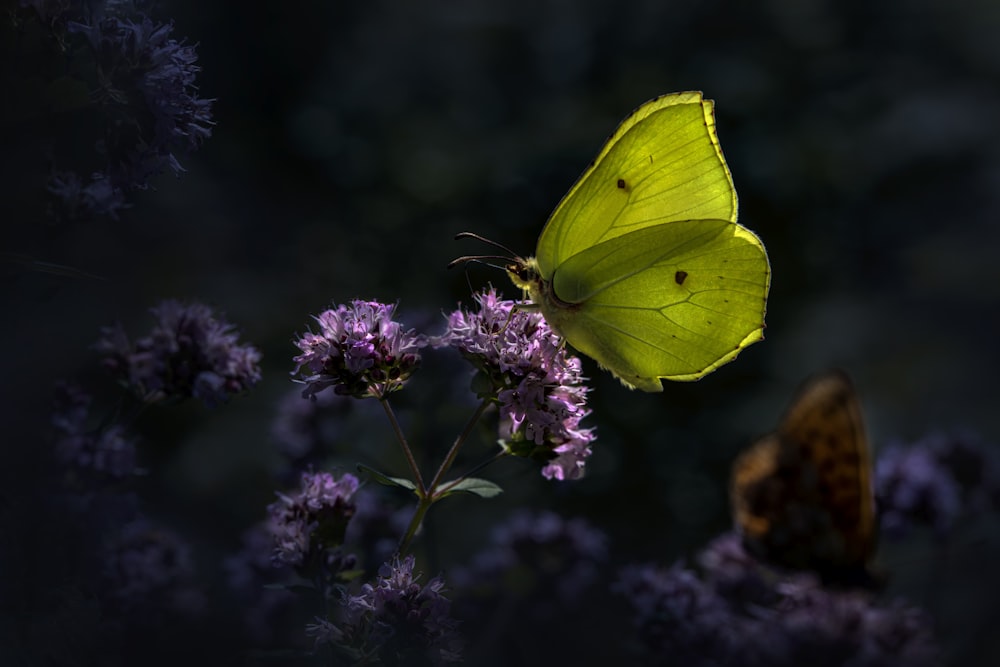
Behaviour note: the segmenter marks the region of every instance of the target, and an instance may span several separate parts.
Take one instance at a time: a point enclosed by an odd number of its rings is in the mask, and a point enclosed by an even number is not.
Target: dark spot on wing
[[[675,282],[679,285],[683,285],[688,275],[687,271],[679,270],[675,273]]]

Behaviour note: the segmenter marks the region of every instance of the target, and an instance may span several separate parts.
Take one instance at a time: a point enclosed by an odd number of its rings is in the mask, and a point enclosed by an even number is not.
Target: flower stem
[[[461,446],[467,439],[471,433],[476,423],[492,402],[485,398],[477,408],[462,431],[456,439],[434,477],[429,487],[424,487],[422,481],[418,478],[419,487],[417,508],[397,549],[397,555],[401,556],[406,553],[412,540],[430,507],[441,496],[434,491],[453,463]],[[399,437],[411,462],[411,466],[415,467],[410,451],[395,421],[387,404],[383,401]]]
[[[396,418],[387,397],[380,397],[379,401],[383,406],[395,434],[401,446],[410,466],[412,472],[414,476],[414,480],[417,486],[418,496],[422,499],[428,495],[427,488],[424,484],[420,471],[412,452]]]
[[[428,488],[429,495],[434,496],[437,487],[441,482],[444,476],[451,467],[460,449],[471,433],[474,427],[485,411],[491,404],[491,400],[487,399],[483,399],[469,420],[461,433],[459,434],[431,482]]]

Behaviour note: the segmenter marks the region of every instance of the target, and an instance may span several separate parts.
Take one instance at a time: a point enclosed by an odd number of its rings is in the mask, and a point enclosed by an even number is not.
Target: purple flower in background
[[[274,551],[274,536],[265,522],[252,527],[243,534],[241,550],[224,560],[224,568],[228,585],[238,598],[243,612],[247,635],[256,645],[266,645],[274,642],[279,635],[281,621],[297,598],[293,592],[284,588],[270,586],[289,572],[287,568],[276,568],[271,558]]]
[[[326,472],[302,474],[300,488],[292,495],[278,494],[279,500],[268,507],[270,517],[268,528],[273,537],[272,563],[276,566],[289,566],[311,571],[317,567],[329,574],[354,567],[354,559],[340,550],[348,523],[355,511],[353,498],[359,487],[358,478],[346,473],[339,479]]]
[[[52,175],[47,189],[58,204],[58,215],[67,219],[81,218],[90,215],[105,215],[117,220],[119,211],[128,207],[122,188],[113,186],[102,173],[94,173],[89,184],[84,185],[79,175],[72,172],[57,172]]]
[[[422,585],[418,583],[419,576],[413,573],[415,558],[411,555],[401,560],[395,559],[383,565],[374,582],[363,584],[360,594],[346,596],[341,616],[333,619],[317,619],[318,623],[307,625],[307,633],[316,638],[318,646],[327,641],[352,658],[377,655],[379,663],[388,665],[437,664],[461,661],[461,640],[457,631],[458,623],[450,615],[451,601],[443,595],[444,581],[439,576]]]
[[[69,129],[85,139],[93,133],[94,154],[88,167],[68,171],[61,166],[53,172],[48,188],[58,214],[69,218],[103,214],[113,217],[126,206],[125,195],[131,190],[148,188],[152,178],[168,169],[179,175],[183,170],[177,155],[193,151],[212,133],[212,100],[199,97],[196,81],[198,68],[196,48],[172,38],[173,24],[155,22],[140,11],[145,2],[62,0],[21,0],[21,7],[31,8],[46,29],[43,36],[60,56],[70,55],[75,67],[65,68],[73,90],[81,89],[82,94],[62,102],[72,113],[59,116],[74,123]],[[62,164],[68,160],[57,151],[54,160]],[[83,174],[91,174],[89,185],[83,185]]]
[[[185,305],[175,300],[167,300],[150,310],[157,322],[150,334],[131,343],[120,325],[104,328],[95,349],[105,356],[103,363],[117,379],[137,393],[144,401],[181,400],[190,397],[198,398],[210,407],[226,401],[233,395],[246,391],[260,380],[260,352],[251,345],[240,345],[233,325],[217,317],[208,306],[196,303]]]
[[[896,601],[881,605],[868,591],[824,588],[817,575],[807,572],[780,573],[765,567],[744,552],[739,537],[729,533],[712,542],[697,558],[702,573],[678,564],[666,569],[648,565],[625,568],[616,587],[634,609],[637,646],[647,664],[726,665],[777,667],[803,665],[877,667],[896,665],[938,665],[941,657],[925,613]]]
[[[136,468],[136,457],[135,444],[120,424],[112,424],[96,429],[88,429],[87,425],[92,398],[75,385],[60,381],[56,387],[52,424],[56,431],[56,438],[54,451],[57,463],[84,472],[120,479],[134,473]]]
[[[480,396],[495,396],[500,408],[500,437],[510,453],[544,462],[542,473],[548,479],[568,480],[581,478],[595,438],[593,429],[582,428],[580,423],[590,412],[586,405],[588,387],[584,386],[580,359],[567,353],[560,337],[551,330],[539,313],[517,310],[515,302],[500,300],[494,290],[476,295],[478,311],[455,310],[449,317],[447,331],[434,342],[439,347],[450,346],[456,349],[479,370]]]
[[[875,485],[882,530],[887,537],[900,537],[906,534],[914,523],[931,525],[939,537],[949,533],[961,510],[960,489],[949,472],[938,460],[929,448],[920,446],[904,447],[897,444],[886,448],[878,456],[875,469]]]
[[[195,573],[189,547],[174,533],[140,518],[127,523],[105,546],[102,589],[119,612],[136,616],[136,611],[153,612],[146,620],[153,623],[157,615],[165,611],[195,614],[202,612],[205,605],[205,598],[195,585]]]
[[[135,20],[112,16],[90,23],[70,23],[69,30],[85,36],[97,62],[100,87],[92,94],[98,104],[105,107],[111,118],[120,113],[137,121],[130,125],[134,133],[125,131],[120,127],[111,127],[105,137],[105,149],[108,159],[108,179],[118,187],[146,188],[150,178],[168,169],[177,174],[183,170],[174,152],[195,150],[211,133],[211,107],[213,100],[199,99],[195,82],[199,69],[195,48],[178,42],[170,37],[173,28],[172,24],[157,24],[142,15]]]
[[[340,424],[352,407],[350,398],[330,392],[322,392],[315,394],[312,401],[303,397],[301,390],[295,389],[281,399],[271,426],[271,436],[279,452],[299,467],[305,462],[315,462],[322,458],[336,441],[340,430]]]
[[[583,598],[599,578],[599,568],[607,559],[607,537],[582,518],[565,519],[552,512],[533,512],[524,510],[514,513],[510,518],[493,529],[489,546],[474,557],[469,567],[457,570],[452,577],[455,587],[490,595],[506,595],[510,593],[510,582],[519,581],[515,588],[523,596],[537,600],[535,607],[541,616],[548,614],[553,606],[568,606]]]
[[[634,610],[634,625],[641,652],[649,664],[680,664],[694,666],[756,664],[751,655],[753,647],[749,644],[747,622],[735,615],[725,600],[691,571],[679,565],[666,569],[647,565],[627,567],[621,571],[615,590],[627,598]]]
[[[936,433],[927,436],[917,446],[925,446],[933,452],[936,459],[949,473],[959,487],[962,498],[963,509],[972,513],[1000,509],[1000,460],[998,460],[996,446],[970,433],[960,433],[950,434]]]
[[[419,349],[425,346],[425,341],[411,329],[405,331],[401,324],[393,319],[395,307],[372,301],[355,300],[348,304],[341,304],[314,317],[320,328],[318,333],[306,332],[295,343],[303,353],[292,360],[297,364],[293,374],[305,385],[304,396],[313,396],[327,387],[334,387],[335,393],[359,398],[366,397],[381,398],[401,388],[420,362]]]

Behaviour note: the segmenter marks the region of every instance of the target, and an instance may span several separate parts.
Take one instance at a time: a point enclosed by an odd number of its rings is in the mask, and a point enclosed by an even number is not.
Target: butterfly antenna
[[[458,240],[466,238],[472,238],[481,242],[497,248],[507,253],[506,259],[517,259],[519,256],[507,247],[500,243],[471,232],[459,232],[454,238]]]

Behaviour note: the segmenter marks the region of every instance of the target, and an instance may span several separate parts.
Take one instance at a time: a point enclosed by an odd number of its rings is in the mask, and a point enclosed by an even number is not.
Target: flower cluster
[[[509,594],[513,580],[519,582],[514,588],[524,595],[537,599],[540,604],[567,605],[581,599],[599,578],[599,568],[607,559],[606,535],[581,518],[565,519],[551,511],[535,512],[518,511],[493,529],[490,545],[474,557],[469,567],[456,571],[452,577],[456,588],[475,590],[480,594]]]
[[[203,594],[196,587],[194,566],[189,547],[172,532],[140,517],[125,525],[106,545],[103,560],[104,591],[111,599],[118,610],[125,613],[140,609],[158,613],[164,611],[198,613],[203,610],[205,602]]]
[[[581,428],[580,422],[590,412],[586,405],[587,392],[579,358],[568,354],[559,336],[553,332],[539,313],[519,310],[514,302],[501,300],[493,290],[476,295],[477,311],[456,310],[448,317],[448,329],[437,341],[437,345],[454,347],[479,370],[477,381],[482,396],[495,396],[500,408],[500,437],[509,453],[545,462],[542,474],[549,479],[569,480],[582,478],[586,460],[591,454],[591,444],[595,437],[593,429]]]
[[[76,385],[60,382],[56,387],[52,424],[56,432],[55,455],[58,464],[83,472],[114,479],[121,479],[135,472],[136,466],[135,444],[119,423],[92,430],[87,427],[92,398]]]
[[[905,536],[914,525],[929,525],[938,537],[947,536],[960,516],[1000,506],[1000,466],[988,447],[968,436],[949,436],[934,434],[910,445],[895,443],[881,451],[875,466],[875,485],[882,531],[889,538]]]
[[[919,610],[895,602],[883,607],[866,591],[824,588],[816,577],[808,573],[779,574],[764,568],[743,552],[737,535],[726,535],[707,547],[699,558],[702,574],[679,563],[667,569],[650,566],[632,566],[623,570],[616,589],[632,603],[638,648],[650,664],[769,666],[798,665],[935,665],[941,659],[928,620]]]
[[[327,387],[333,386],[335,393],[349,396],[381,398],[401,388],[420,362],[419,349],[425,346],[425,341],[411,329],[405,331],[400,323],[393,320],[395,307],[372,301],[355,300],[348,304],[341,304],[314,317],[320,328],[319,333],[306,332],[295,343],[303,353],[293,359],[297,365],[293,373],[305,385],[304,396],[313,396]]]
[[[278,494],[279,500],[269,506],[269,530],[274,540],[273,563],[277,566],[290,566],[309,572],[316,570],[334,574],[354,566],[354,559],[337,548],[343,544],[347,525],[356,510],[353,498],[360,483],[354,475],[344,474],[339,480],[329,473],[302,473],[300,488],[292,495]]]
[[[106,215],[114,217],[126,205],[125,198],[128,191],[147,188],[153,177],[169,169],[178,175],[183,169],[176,155],[197,149],[212,133],[212,100],[199,97],[196,80],[199,69],[195,47],[172,38],[173,24],[157,23],[141,13],[135,3],[103,1],[85,2],[69,0],[21,0],[21,7],[30,7],[61,50],[72,50],[76,60],[89,66],[72,68],[70,74],[88,89],[90,114],[77,114],[91,123],[96,120],[97,128],[75,128],[76,133],[95,131],[96,158],[85,170],[90,179],[86,185],[78,170],[55,170],[48,188],[60,213],[65,216]]]
[[[271,436],[279,453],[300,470],[310,463],[316,463],[326,454],[329,443],[335,442],[343,419],[349,412],[352,406],[349,398],[330,392],[322,392],[314,396],[312,400],[304,399],[300,390],[293,389],[278,404],[276,414],[271,424]]]
[[[151,310],[157,322],[150,334],[132,343],[120,325],[104,328],[95,349],[106,356],[103,362],[113,375],[148,402],[193,397],[202,400],[206,405],[214,406],[254,386],[261,379],[259,351],[251,345],[241,345],[232,325],[217,317],[208,306],[196,303],[187,305],[168,299]]]
[[[336,621],[318,618],[316,623],[307,627],[307,633],[316,638],[317,646],[329,643],[356,660],[370,659],[376,654],[380,663],[388,665],[437,664],[461,661],[461,641],[457,630],[458,624],[450,615],[451,601],[443,595],[444,583],[440,576],[423,585],[418,584],[419,575],[413,573],[415,558],[411,555],[401,560],[395,559],[383,565],[375,581],[362,586],[360,594],[346,596],[343,618]]]

